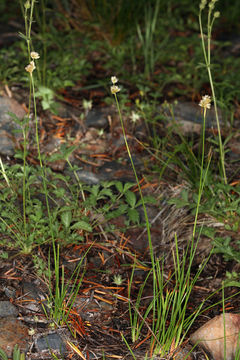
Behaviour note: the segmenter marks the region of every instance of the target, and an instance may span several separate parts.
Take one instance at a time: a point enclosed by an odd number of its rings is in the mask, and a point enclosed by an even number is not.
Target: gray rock
[[[24,309],[25,309],[28,314],[29,310],[30,312],[34,311],[39,312],[43,311],[48,313],[50,310],[48,306],[48,302],[46,298],[46,296],[40,288],[33,282],[32,283],[25,281],[22,282],[22,283],[24,295],[23,294],[23,299],[32,300],[27,302]]]
[[[11,116],[8,112],[14,113],[21,121],[26,114],[24,110],[21,106],[16,100],[9,98],[0,96],[0,154],[11,156],[14,155],[15,144],[14,139],[18,139],[22,136],[20,130],[21,128],[19,124],[15,123]]]
[[[38,351],[42,351],[55,350],[62,354],[66,353],[66,346],[63,341],[61,337],[58,333],[52,333],[39,337],[40,338],[36,339],[35,344]]]
[[[95,185],[99,183],[100,182],[100,178],[95,174],[89,171],[84,171],[85,170],[81,171],[77,171],[77,175],[79,179],[79,180],[86,184],[91,185]]]
[[[181,129],[183,134],[189,134],[194,132],[196,133],[200,133],[202,128],[203,120],[203,114],[199,105],[191,102],[180,102],[173,106],[173,111],[174,117],[173,119],[171,114],[168,108],[161,108],[160,111],[162,113],[169,119],[169,123],[173,125],[176,124],[181,126],[176,126],[176,133]],[[210,128],[212,127],[216,128],[216,118],[215,113],[213,105],[207,112],[206,117],[206,128]],[[223,124],[223,116],[222,112],[218,109],[218,114],[220,123]]]
[[[103,181],[118,180],[124,182],[131,182],[135,183],[135,179],[134,174],[132,170],[131,165],[128,164],[124,165],[116,161],[112,161],[106,163],[100,167],[99,166],[98,174],[99,178]]]
[[[9,133],[3,130],[0,130],[0,154],[7,156],[13,156],[14,154],[14,143],[10,136],[9,137]]]
[[[90,110],[87,116],[86,115],[85,123],[88,128],[92,127],[98,129],[104,129],[108,126],[108,122],[107,115],[104,111],[98,110]]]
[[[18,315],[18,311],[16,307],[9,301],[0,301],[0,317],[17,317]]]
[[[32,299],[37,300],[41,300],[41,296],[43,296],[44,295],[40,289],[39,289],[35,283],[32,283],[27,281],[23,281],[22,284],[25,297],[26,296]]]

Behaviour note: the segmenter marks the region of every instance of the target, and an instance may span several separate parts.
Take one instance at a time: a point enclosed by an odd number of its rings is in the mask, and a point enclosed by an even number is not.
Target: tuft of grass
[[[15,345],[13,349],[13,351],[12,360],[25,360],[25,353],[21,352],[18,346],[19,345]],[[8,357],[6,353],[1,348],[0,351],[0,359],[3,360],[8,360]]]

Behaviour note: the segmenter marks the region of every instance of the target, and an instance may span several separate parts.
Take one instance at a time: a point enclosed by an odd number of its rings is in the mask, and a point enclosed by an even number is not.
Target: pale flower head
[[[208,5],[210,10],[213,10],[215,6],[215,3],[219,0],[211,0],[209,4],[210,5]]]
[[[40,57],[40,56],[37,52],[33,51],[30,53],[31,58],[35,60],[35,59],[39,59]]]
[[[118,86],[114,85],[112,85],[111,88],[111,93],[115,95],[116,93],[120,91],[120,88]]]
[[[117,285],[117,286],[121,286],[124,281],[124,280],[120,274],[115,274],[113,278],[113,283]]]
[[[92,109],[92,100],[89,101],[85,99],[83,99],[83,103],[82,104],[85,111],[87,112]]]
[[[117,83],[118,82],[118,78],[116,76],[112,76],[111,79],[111,81],[113,85]]]
[[[134,124],[138,122],[140,118],[140,115],[137,113],[133,111],[132,112],[130,118],[131,120]]]
[[[201,0],[200,6],[200,10],[203,10],[205,7],[207,3],[207,0]]]
[[[29,0],[27,0],[24,5],[24,6],[26,10],[30,9],[31,5]]]
[[[28,331],[28,333],[31,337],[32,336],[35,334],[35,329],[34,328],[30,328]]]
[[[35,68],[36,68],[35,65],[34,61],[31,61],[25,68],[26,71],[30,73],[31,77],[32,75],[32,73]]]
[[[211,107],[211,97],[209,95],[205,95],[203,96],[202,97],[202,98],[199,104],[199,106],[203,107],[205,109],[210,109]]]

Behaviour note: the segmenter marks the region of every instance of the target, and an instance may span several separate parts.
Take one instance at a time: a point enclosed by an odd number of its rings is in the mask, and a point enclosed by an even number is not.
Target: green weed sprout
[[[47,305],[50,311],[47,310],[47,307],[43,306],[44,311],[46,316],[49,320],[53,320],[56,325],[62,325],[66,324],[68,327],[68,318],[71,311],[77,295],[81,286],[83,278],[85,274],[85,268],[84,264],[85,258],[88,252],[91,248],[91,245],[81,258],[78,264],[75,269],[71,275],[69,280],[66,283],[64,271],[65,270],[63,264],[60,268],[59,257],[59,247],[57,247],[57,252],[55,261],[54,265],[55,273],[55,284],[54,288],[55,292],[52,291],[52,275],[51,271],[50,256],[47,262],[49,262],[48,267],[49,293],[50,292]]]
[[[13,350],[12,359],[13,360],[25,360],[25,354],[21,352],[18,346],[19,345],[15,345]],[[0,359],[3,360],[7,360],[9,359],[7,355],[4,350],[0,349]]]
[[[144,9],[145,14],[144,15],[144,34],[142,28],[142,24],[137,24],[137,31],[138,35],[142,48],[144,56],[145,75],[149,78],[153,74],[156,58],[155,50],[154,37],[156,30],[157,22],[160,9],[160,0],[156,0],[154,6],[151,4],[146,2]]]
[[[207,32],[206,36],[203,31],[202,18],[202,13],[207,5],[207,0],[201,0],[200,6],[199,17],[199,21],[200,31],[201,37],[202,47],[205,63],[207,70],[210,84],[211,88],[214,105],[218,134],[219,149],[220,155],[221,168],[225,184],[227,184],[227,180],[225,168],[224,155],[224,147],[222,142],[221,133],[220,123],[218,114],[217,103],[214,86],[211,69],[211,37],[213,25],[215,20],[220,16],[220,12],[218,11],[213,12],[215,7],[215,3],[219,0],[211,0],[208,4]],[[205,39],[207,39],[207,44],[205,43]]]

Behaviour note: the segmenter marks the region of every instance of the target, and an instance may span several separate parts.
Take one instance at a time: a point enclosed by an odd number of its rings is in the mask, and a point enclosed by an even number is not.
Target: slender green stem
[[[33,13],[35,0],[33,0],[31,1],[30,14],[29,22],[28,33],[28,46],[30,46],[31,34],[31,30],[33,19]]]
[[[23,216],[24,230],[24,234],[25,242],[27,242],[27,235],[28,237],[27,230],[26,209],[26,169],[27,161],[26,163],[27,151],[27,136],[29,125],[30,116],[31,102],[32,88],[31,75],[29,75],[30,77],[29,88],[29,100],[27,117],[28,121],[26,125],[24,123],[23,128],[23,194]],[[31,0],[30,11],[30,16],[28,20],[28,7],[24,6],[24,14],[25,30],[27,46],[28,54],[29,62],[31,58],[30,56],[31,48],[30,50],[31,32],[31,26],[33,19],[33,14],[34,4],[35,0]]]
[[[43,61],[42,74],[42,85],[45,86],[46,86],[46,74],[47,56],[47,51],[46,40],[44,37],[46,34],[46,5],[44,0],[41,0],[42,16],[42,30],[43,48]]]
[[[220,159],[221,167],[225,184],[227,184],[227,179],[225,167],[225,161],[224,150],[222,142],[221,131],[219,117],[218,113],[216,97],[215,92],[212,76],[211,69],[211,35],[213,24],[215,19],[214,15],[212,18],[212,10],[210,9],[208,13],[207,30],[208,31],[207,38],[207,50],[206,52],[205,40],[204,42],[205,36],[203,32],[202,19],[202,10],[200,10],[199,15],[199,22],[203,53],[207,70],[213,99],[217,126],[218,133],[219,147]]]
[[[117,107],[121,124],[124,139],[127,151],[136,180],[138,188],[142,203],[145,218],[147,230],[148,239],[149,243],[149,247],[151,259],[153,267],[153,272],[155,272],[155,263],[153,249],[152,245],[151,236],[150,225],[148,217],[145,203],[144,199],[140,185],[138,177],[134,164],[131,154],[127,139],[120,108],[117,96],[118,95],[114,94]]]
[[[50,228],[50,230],[52,241],[55,268],[56,268],[57,264],[57,256],[59,256],[59,253],[56,253],[55,239],[53,230],[52,217],[49,204],[48,197],[48,192],[46,180],[46,175],[42,159],[40,147],[39,134],[38,124],[37,111],[35,93],[34,79],[32,75],[31,77],[32,86],[33,92],[33,102],[34,108],[35,128],[35,132],[36,140],[38,155],[39,162],[42,174],[43,187],[45,196],[47,210]]]
[[[203,120],[202,135],[202,154],[201,163],[200,176],[198,194],[197,206],[196,211],[194,224],[193,231],[193,238],[195,237],[197,222],[197,221],[199,210],[200,203],[204,185],[203,172],[204,166],[205,148],[205,130],[206,118],[206,114],[207,108],[204,108]]]

